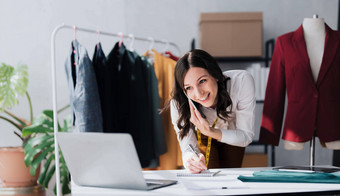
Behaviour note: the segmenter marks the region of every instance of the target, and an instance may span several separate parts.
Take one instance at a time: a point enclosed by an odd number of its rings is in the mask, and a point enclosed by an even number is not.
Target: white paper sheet
[[[241,181],[236,179],[224,180],[215,180],[211,179],[207,180],[203,180],[191,179],[188,178],[184,179],[180,179],[180,181],[183,185],[186,188],[192,190],[200,190],[219,189],[230,189],[249,188]]]

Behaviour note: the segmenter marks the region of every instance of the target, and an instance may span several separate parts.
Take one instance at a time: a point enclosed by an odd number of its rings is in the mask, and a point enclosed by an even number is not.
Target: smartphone
[[[195,110],[198,110],[203,118],[207,118],[206,117],[202,111],[196,107],[194,103],[188,96],[185,92],[186,91],[183,91],[186,96],[188,99],[190,103],[191,103]]]

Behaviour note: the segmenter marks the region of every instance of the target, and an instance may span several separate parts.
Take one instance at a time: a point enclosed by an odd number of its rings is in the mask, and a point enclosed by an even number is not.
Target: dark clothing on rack
[[[73,114],[73,123],[75,130],[73,131],[84,132],[103,132],[102,121],[102,116],[96,78],[93,67],[91,61],[88,56],[86,49],[79,44],[77,40],[72,41],[70,52],[65,63],[66,75],[70,92],[70,104]]]
[[[130,133],[133,138],[142,167],[159,167],[159,156],[163,154],[167,151],[165,137],[163,129],[162,119],[158,112],[160,105],[160,99],[158,89],[158,83],[153,66],[148,61],[145,57],[141,57],[136,53],[127,50],[123,43],[120,47],[118,42],[106,58],[100,43],[96,44],[92,62],[88,57],[86,49],[80,45],[76,40],[72,44],[71,53],[65,65],[68,82],[71,94],[71,107],[74,112],[75,125],[78,131],[123,132]]]
[[[111,131],[115,132],[120,131],[125,131],[128,121],[128,115],[129,113],[127,109],[129,103],[128,96],[129,96],[128,89],[129,82],[128,81],[128,75],[129,75],[127,67],[129,66],[129,59],[125,57],[124,61],[123,59],[126,54],[119,52],[121,51],[118,43],[116,43],[114,47],[109,54],[107,58],[108,67],[112,68],[111,76],[113,85],[111,90],[113,94],[116,99],[113,103],[116,109],[115,113],[117,113],[117,122],[119,122],[115,128]],[[127,65],[122,66],[122,61]]]
[[[143,74],[146,80],[147,94],[148,108],[149,106],[148,113],[148,118],[149,122],[152,127],[151,128],[154,135],[154,140],[155,152],[157,157],[167,152],[167,149],[165,137],[161,115],[159,113],[160,104],[160,100],[158,86],[158,81],[153,66],[146,57],[142,56],[138,56],[137,52],[135,55],[142,59],[143,65],[142,67],[144,74]]]
[[[92,61],[97,80],[99,96],[100,96],[101,108],[103,119],[103,132],[110,132],[117,127],[117,115],[115,107],[116,98],[116,92],[113,88],[114,82],[114,71],[112,66],[108,66],[108,63],[105,55],[103,51],[100,43],[96,44],[96,45]]]
[[[155,132],[160,130],[154,130],[151,115],[152,106],[150,102],[150,97],[148,96],[148,92],[146,72],[144,67],[145,65],[140,56],[136,55],[132,52],[127,50],[123,44],[119,47],[118,42],[108,56],[108,66],[112,66],[114,69],[114,83],[117,101],[115,102],[116,106],[116,113],[119,114],[117,120],[117,128],[112,131],[119,132],[126,132],[131,134],[134,140],[140,161],[141,161],[142,167],[147,167],[157,156],[155,145]]]

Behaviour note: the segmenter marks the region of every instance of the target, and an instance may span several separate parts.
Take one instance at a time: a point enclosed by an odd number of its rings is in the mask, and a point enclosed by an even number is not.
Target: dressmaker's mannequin
[[[306,43],[306,47],[314,80],[316,83],[320,69],[324,51],[325,40],[326,36],[324,19],[315,17],[313,18],[304,18],[302,25],[303,27],[304,38]],[[295,142],[284,140],[284,148],[288,150],[302,150],[304,146],[305,142]],[[340,140],[325,143],[325,146],[330,149],[340,149]]]

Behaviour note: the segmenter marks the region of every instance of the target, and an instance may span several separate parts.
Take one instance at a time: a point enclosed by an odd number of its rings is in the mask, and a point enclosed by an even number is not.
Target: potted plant
[[[26,65],[19,65],[16,69],[13,67],[4,63],[2,63],[0,67],[0,118],[8,122],[13,125],[17,130],[13,132],[24,142],[29,138],[25,138],[21,136],[21,132],[23,128],[30,125],[33,118],[32,106],[30,97],[27,91],[28,81],[28,74]],[[24,157],[24,149],[20,146],[18,147],[4,147],[0,148],[0,160],[3,166],[4,167],[0,167],[0,177],[2,181],[2,186],[9,187],[14,187],[31,186],[36,184],[37,176],[31,176],[27,167],[25,166],[23,161]],[[17,98],[19,95],[27,97],[29,107],[30,115],[30,120],[26,120],[13,114],[8,110],[15,106],[18,102]]]
[[[55,171],[55,166],[54,162],[55,158],[54,149],[54,134],[53,127],[54,123],[53,118],[53,110],[45,110],[37,116],[33,121],[32,125],[28,126],[23,129],[22,135],[25,137],[30,136],[24,146],[25,154],[25,164],[30,166],[30,174],[35,175],[36,169],[45,159],[38,182],[46,188],[48,188],[48,185]],[[69,172],[62,154],[59,150],[60,174],[61,186],[63,194],[71,193],[70,186]],[[66,131],[70,130],[71,126],[70,120],[64,119],[64,123],[62,128],[58,122],[58,131]],[[68,107],[68,105],[62,109],[58,111],[58,113],[64,109]],[[54,193],[56,193],[56,185],[54,188]]]
[[[28,81],[27,65],[20,65],[15,68],[12,66],[2,63],[0,67],[0,119],[6,121],[16,127],[14,134],[18,136],[23,141],[22,146],[16,147],[4,147],[0,148],[0,161],[2,165],[0,168],[0,178],[2,182],[2,186],[13,187],[32,186],[36,185],[37,181],[45,187],[48,187],[48,183],[54,173],[53,164],[45,164],[48,162],[53,162],[54,158],[54,154],[49,152],[54,152],[54,143],[49,142],[53,135],[48,132],[44,133],[40,126],[47,127],[53,131],[53,117],[51,122],[47,123],[49,117],[53,116],[53,111],[44,111],[33,120],[33,116],[32,103],[29,95],[27,91]],[[27,120],[12,113],[9,110],[18,104],[18,96],[24,96],[27,98],[30,114],[30,120]],[[66,180],[63,184],[64,194],[70,192],[68,178],[68,174],[62,173],[61,177]],[[43,160],[47,160],[41,171],[40,177],[39,178],[40,168],[40,164]],[[67,169],[63,158],[61,154],[60,159],[61,166]],[[66,131],[66,127],[65,127],[59,131]],[[34,149],[36,153],[34,153],[29,149]],[[15,172],[16,171],[17,175],[12,176]],[[17,180],[19,174],[24,174],[18,178]],[[40,148],[44,146],[49,148]],[[45,135],[45,137],[41,137],[41,135]],[[7,159],[8,156],[10,160]]]

